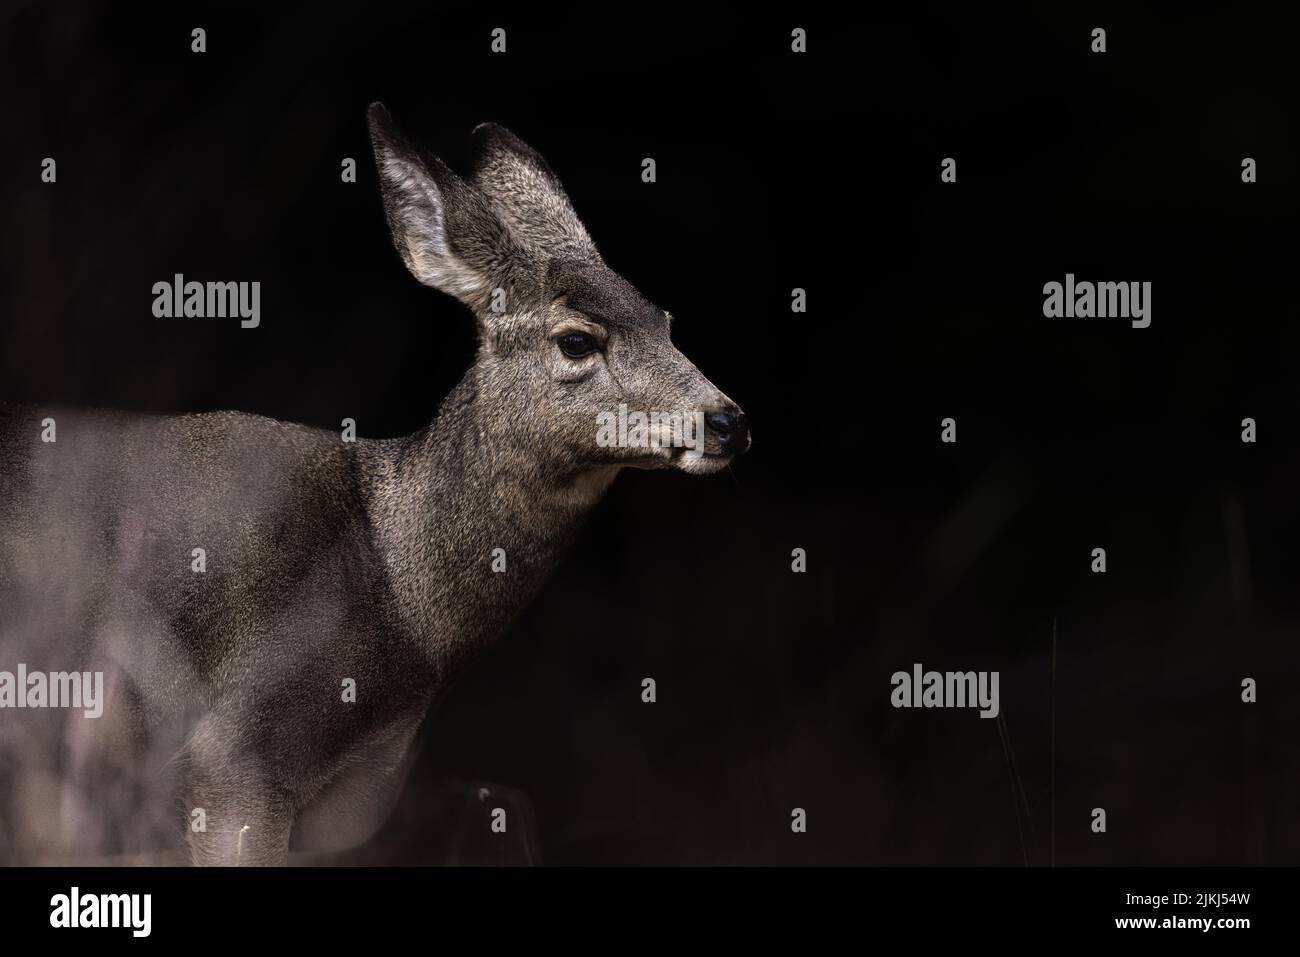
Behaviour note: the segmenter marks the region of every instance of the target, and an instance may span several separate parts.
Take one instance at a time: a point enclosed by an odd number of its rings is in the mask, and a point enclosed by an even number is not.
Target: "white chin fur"
[[[724,469],[733,459],[732,455],[705,455],[699,456],[682,454],[677,456],[674,463],[678,469],[688,474],[697,475],[705,475],[714,474]]]

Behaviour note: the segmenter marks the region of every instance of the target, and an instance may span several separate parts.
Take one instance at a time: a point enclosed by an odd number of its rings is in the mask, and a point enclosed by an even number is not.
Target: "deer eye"
[[[597,350],[596,340],[586,333],[572,332],[559,337],[557,341],[560,349],[567,357],[577,359],[589,355]]]

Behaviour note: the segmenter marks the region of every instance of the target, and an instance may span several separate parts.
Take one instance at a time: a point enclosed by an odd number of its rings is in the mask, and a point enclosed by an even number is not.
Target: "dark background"
[[[511,128],[550,159],[608,263],[675,316],[676,343],[751,416],[754,450],[720,477],[622,475],[567,561],[508,636],[434,704],[400,809],[370,845],[335,860],[378,862],[1041,864],[1052,860],[1053,704],[1055,708],[1055,861],[1064,864],[1271,864],[1299,862],[1297,743],[1300,409],[1295,384],[1296,107],[1292,34],[1258,15],[1142,18],[1098,12],[859,23],[809,11],[659,17],[649,8],[571,17],[298,7],[275,13],[7,3],[4,8],[4,149],[0,153],[0,398],[169,412],[233,408],[331,428],[350,415],[368,437],[404,434],[424,425],[472,359],[473,324],[458,303],[414,283],[390,248],[363,119],[366,103],[381,98],[410,136],[464,170],[471,127],[490,118]],[[1001,720],[966,711],[891,709],[889,676],[918,662],[937,670],[1001,670]],[[153,318],[151,285],[178,272],[200,280],[262,281],[262,324]],[[1041,286],[1069,272],[1084,281],[1152,281],[1153,325],[1043,318]],[[469,792],[483,783],[521,812],[509,843],[488,845]],[[791,27],[809,30],[809,54],[789,53]],[[958,419],[958,444],[939,443],[942,417]],[[1108,29],[1108,53],[1089,53],[1092,27]],[[507,28],[508,54],[488,52],[494,26]],[[1089,573],[1092,548],[1107,548],[1108,574]],[[1241,184],[1241,157],[1257,159],[1259,183]],[[1239,442],[1243,416],[1258,420],[1258,444]],[[42,157],[58,160],[58,184],[40,183]],[[794,286],[808,289],[808,314],[789,312]],[[940,184],[939,162],[957,158],[958,183]],[[340,183],[340,160],[358,159],[358,183]],[[808,573],[790,573],[791,548],[807,549]],[[207,29],[208,53],[190,53],[192,27]],[[808,833],[790,833],[794,806],[808,810]],[[1107,809],[1108,833],[1091,833],[1091,808]],[[1245,676],[1259,681],[1259,703],[1240,702]],[[645,676],[658,680],[658,703],[639,701]],[[644,156],[657,159],[658,183],[640,182]]]

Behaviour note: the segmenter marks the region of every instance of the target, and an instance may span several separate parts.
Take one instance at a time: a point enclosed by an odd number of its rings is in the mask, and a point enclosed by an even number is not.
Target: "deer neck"
[[[385,567],[402,627],[427,654],[440,674],[460,657],[496,637],[539,588],[613,479],[617,469],[582,471],[564,467],[509,429],[517,410],[507,406],[510,396],[492,396],[478,388],[477,370],[473,368],[446,398],[431,426],[406,438],[376,444],[369,466],[368,508],[373,539]]]

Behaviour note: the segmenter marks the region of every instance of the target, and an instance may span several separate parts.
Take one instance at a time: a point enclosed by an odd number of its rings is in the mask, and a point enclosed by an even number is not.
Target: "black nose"
[[[718,412],[710,412],[705,415],[706,426],[714,432],[725,453],[740,454],[747,450],[749,442],[749,434],[746,416],[738,411],[734,413]]]

